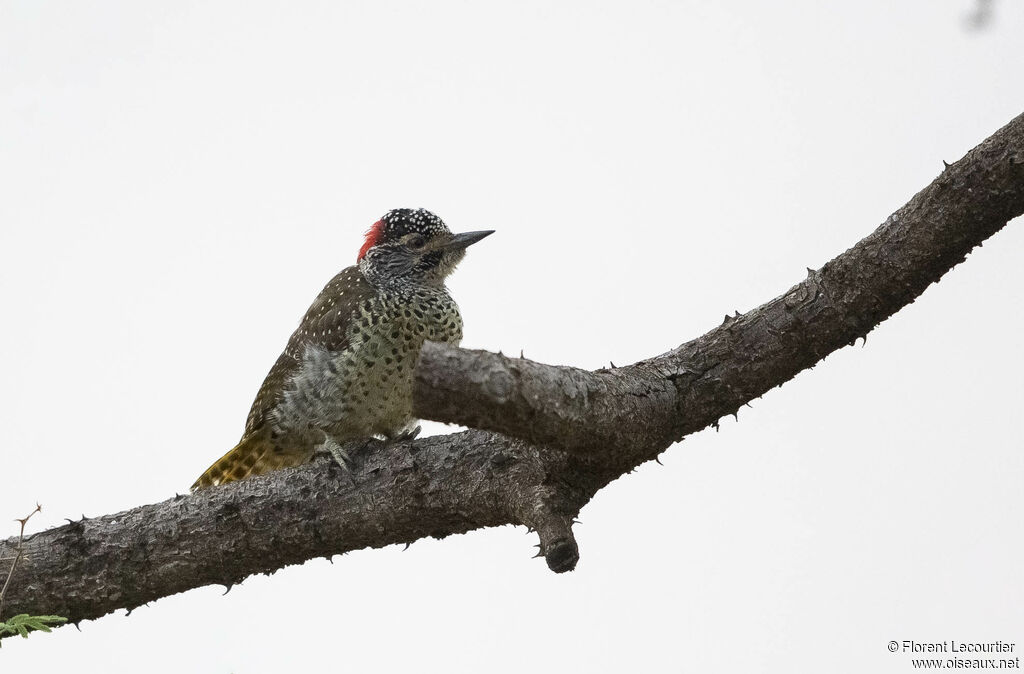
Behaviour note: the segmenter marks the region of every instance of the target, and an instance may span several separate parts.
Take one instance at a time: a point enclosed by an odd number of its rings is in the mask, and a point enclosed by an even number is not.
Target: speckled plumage
[[[371,227],[357,265],[342,270],[325,287],[313,302],[259,389],[239,444],[213,465],[192,485],[194,490],[309,461],[318,445],[371,437],[396,438],[416,428],[411,405],[412,373],[424,340],[458,344],[462,336],[462,319],[457,305],[444,286],[444,279],[461,259],[467,246],[490,232],[453,235],[438,217],[422,209],[395,209]]]

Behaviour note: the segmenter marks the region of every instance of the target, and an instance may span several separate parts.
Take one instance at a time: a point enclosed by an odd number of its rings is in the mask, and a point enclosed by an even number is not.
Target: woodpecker
[[[494,232],[489,230],[453,234],[439,217],[424,209],[393,209],[371,226],[358,253],[357,264],[340,271],[315,299],[262,384],[252,405],[241,441],[195,481],[193,491],[304,463],[322,446],[343,464],[349,459],[340,446],[347,441],[374,437],[389,440],[413,438],[420,431],[412,410],[412,378],[419,351],[425,340],[458,344],[462,337],[462,319],[457,305],[445,286],[445,280],[463,258],[467,247]]]

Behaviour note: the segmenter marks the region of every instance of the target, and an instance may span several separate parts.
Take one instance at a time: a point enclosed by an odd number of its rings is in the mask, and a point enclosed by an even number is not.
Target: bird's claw
[[[352,458],[339,443],[332,439],[329,439],[323,443],[324,448],[328,451],[337,464],[346,472],[351,472],[354,465]]]
[[[420,433],[422,429],[420,425],[416,425],[413,429],[408,429],[397,435],[387,439],[387,444],[389,445],[402,442],[414,440]]]

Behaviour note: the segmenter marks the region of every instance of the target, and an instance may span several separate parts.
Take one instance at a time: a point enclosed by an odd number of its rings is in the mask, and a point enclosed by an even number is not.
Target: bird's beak
[[[443,249],[447,251],[455,251],[464,249],[486,237],[494,232],[494,230],[484,230],[480,231],[465,232],[453,235],[447,243],[443,245]]]

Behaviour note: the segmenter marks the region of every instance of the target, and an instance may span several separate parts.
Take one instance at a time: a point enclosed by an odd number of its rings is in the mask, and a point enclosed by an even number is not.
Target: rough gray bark
[[[1011,219],[1024,213],[1024,114],[948,168],[872,234],[779,297],[744,315],[728,316],[720,327],[663,355],[626,367],[592,372],[437,345],[424,348],[417,371],[415,405],[420,416],[481,429],[383,447],[378,443],[359,453],[350,478],[323,456],[310,464],[108,516],[74,522],[26,538],[26,555],[13,578],[6,602],[12,613],[63,615],[74,623],[206,584],[232,585],[253,574],[318,557],[507,524],[527,525],[539,533],[540,553],[556,573],[573,569],[579,556],[572,531],[572,519],[599,489],[688,434],[705,427],[865,334],[916,297]],[[10,556],[15,538],[0,544],[0,558]]]

